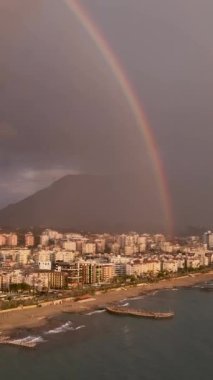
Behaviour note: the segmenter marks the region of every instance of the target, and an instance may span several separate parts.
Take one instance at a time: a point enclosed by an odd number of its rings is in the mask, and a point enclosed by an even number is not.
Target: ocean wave
[[[12,341],[13,343],[18,345],[19,344],[21,345],[23,343],[41,343],[45,342],[44,338],[41,336],[28,336],[26,337],[17,339],[13,339]]]
[[[129,303],[124,303],[126,304],[121,305],[121,307],[125,307],[129,306]]]
[[[130,300],[139,300],[144,298],[144,296],[135,296],[137,297],[132,297],[128,299]]]
[[[81,326],[77,326],[75,329],[75,330],[79,330],[86,327],[85,325],[80,325]]]
[[[160,291],[157,290],[155,291],[154,291],[147,295],[154,296]]]
[[[46,335],[57,334],[63,333],[69,331],[76,331],[86,327],[85,325],[80,325],[76,327],[73,326],[71,321],[69,321],[64,324],[54,329],[52,329],[43,333]]]
[[[54,329],[52,329],[48,331],[47,330],[44,334],[48,335],[55,334],[63,333],[63,332],[75,330],[73,326],[72,327],[72,323],[73,322],[69,321],[64,324]]]
[[[103,309],[99,309],[101,310],[96,310],[86,314],[88,316],[93,316],[91,315],[103,313],[107,310]]]
[[[31,340],[29,341],[32,343],[43,343],[47,341],[41,336],[37,336],[39,337],[35,337]]]

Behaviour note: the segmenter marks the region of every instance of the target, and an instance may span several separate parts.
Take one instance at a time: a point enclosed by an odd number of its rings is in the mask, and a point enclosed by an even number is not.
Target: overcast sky
[[[156,184],[143,139],[137,129],[134,119],[118,86],[108,67],[92,42],[73,15],[69,12],[61,0],[0,0],[0,165],[1,174],[0,189],[0,206],[21,199],[67,173],[121,173],[135,170],[150,183],[150,203],[156,196]],[[213,181],[211,170],[213,159],[213,45],[212,0],[81,0],[82,4],[86,7],[123,64],[147,114],[163,160],[172,196],[175,218],[178,228],[194,225],[213,226],[212,207]]]

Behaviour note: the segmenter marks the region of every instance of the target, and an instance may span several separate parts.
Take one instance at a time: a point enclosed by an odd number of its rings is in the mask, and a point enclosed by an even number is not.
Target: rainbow
[[[161,200],[164,212],[166,230],[171,236],[173,233],[173,221],[171,201],[170,194],[163,164],[159,154],[157,145],[153,134],[135,91],[132,86],[124,69],[113,51],[88,13],[78,0],[64,0],[65,3],[75,16],[93,41],[101,54],[104,58],[115,78],[119,84],[121,89],[134,116],[138,127],[142,133],[146,143],[153,169],[160,193]]]

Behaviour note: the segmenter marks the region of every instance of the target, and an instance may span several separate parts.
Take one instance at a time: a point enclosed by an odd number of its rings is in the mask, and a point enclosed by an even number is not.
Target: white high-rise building
[[[208,249],[213,249],[213,233],[211,231],[207,231],[205,234],[204,232],[203,239],[204,244],[206,244]]]
[[[66,240],[62,241],[62,248],[68,250],[72,251],[76,251],[76,241],[73,241]]]
[[[96,244],[94,243],[88,243],[90,242],[83,244],[82,251],[83,254],[95,254],[96,252]]]

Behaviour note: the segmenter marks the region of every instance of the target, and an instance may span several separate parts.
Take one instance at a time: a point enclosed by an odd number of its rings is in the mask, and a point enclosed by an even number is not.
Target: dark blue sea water
[[[36,349],[30,350],[9,346],[0,346],[0,379],[33,380],[44,379],[59,380],[82,379],[121,380],[190,380],[213,380],[213,335],[212,331],[213,317],[213,292],[203,292],[196,288],[173,291],[166,290],[135,300],[124,300],[123,304],[130,302],[131,306],[156,310],[174,310],[176,314],[174,319],[159,321],[109,315],[105,312],[88,315],[79,315],[63,314],[42,331],[36,331],[30,332],[31,335],[40,336],[47,341],[37,345]],[[23,331],[21,336],[28,336],[29,332]]]

